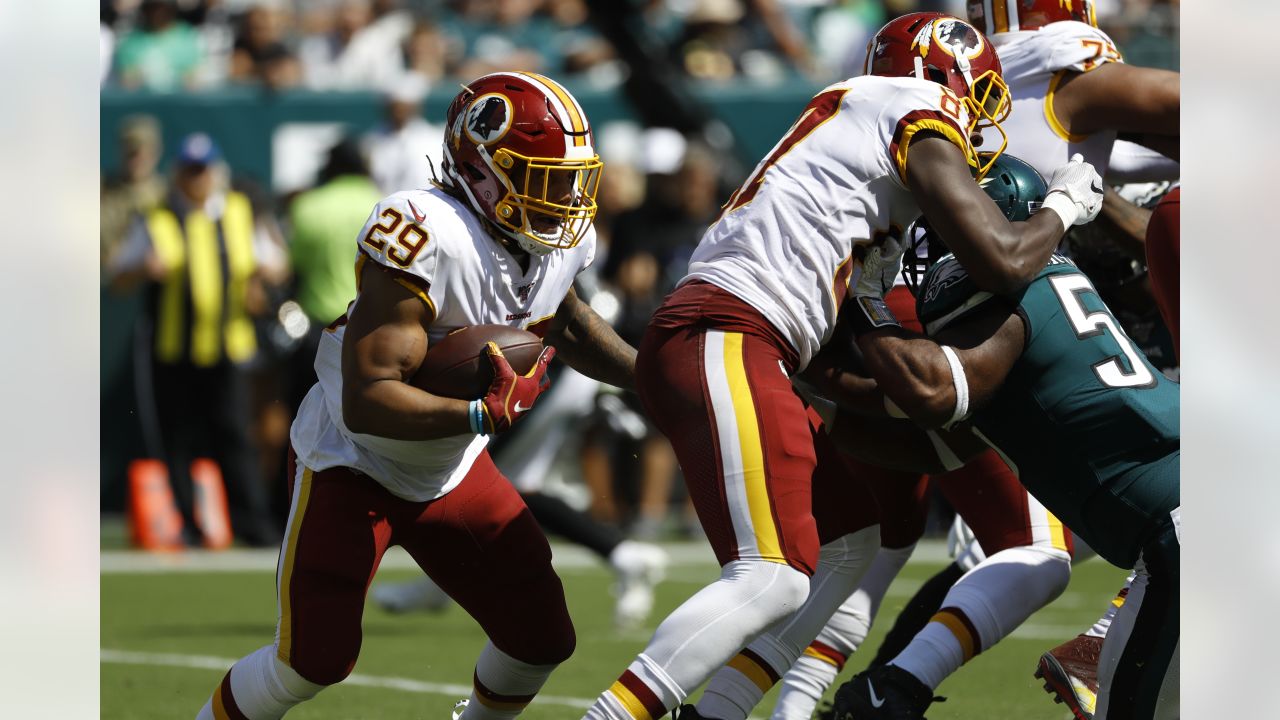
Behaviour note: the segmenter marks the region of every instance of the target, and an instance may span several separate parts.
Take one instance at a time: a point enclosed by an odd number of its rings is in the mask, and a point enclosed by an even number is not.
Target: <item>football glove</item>
[[[901,270],[901,263],[906,244],[898,233],[882,235],[883,240],[873,245],[867,247],[861,263],[861,272],[858,280],[852,291],[852,296],[858,296],[882,298],[893,287],[898,274]]]
[[[483,429],[486,434],[494,434],[506,431],[533,407],[535,400],[549,387],[550,379],[546,377],[547,366],[556,353],[553,347],[546,347],[526,375],[517,375],[508,362],[499,347],[491,341],[486,346],[486,351],[494,370],[494,378],[487,393],[480,401],[483,414]]]
[[[1075,225],[1083,225],[1093,220],[1099,214],[1103,199],[1103,186],[1101,178],[1092,165],[1084,161],[1082,155],[1078,153],[1073,155],[1070,161],[1055,170],[1050,180],[1047,194],[1043,203],[1043,208],[1052,210],[1057,213],[1066,230]]]

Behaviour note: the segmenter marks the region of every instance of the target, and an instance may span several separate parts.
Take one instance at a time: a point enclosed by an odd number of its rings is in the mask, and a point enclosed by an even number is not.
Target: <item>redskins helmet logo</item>
[[[496,142],[505,136],[511,125],[513,118],[511,102],[506,96],[496,93],[489,93],[476,98],[467,109],[463,123],[463,128],[467,135],[475,144],[484,146]]]
[[[949,54],[958,57],[962,56],[968,59],[976,58],[983,52],[984,44],[982,37],[973,27],[962,21],[955,19],[944,19],[936,21],[933,25],[932,37],[939,47]]]

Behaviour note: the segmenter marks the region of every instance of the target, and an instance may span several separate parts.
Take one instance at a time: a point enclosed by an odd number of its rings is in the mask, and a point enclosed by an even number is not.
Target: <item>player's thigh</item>
[[[812,512],[811,478],[817,461],[805,403],[795,392],[782,365],[782,352],[773,344],[752,334],[697,327],[670,329],[652,328],[645,335],[637,362],[637,387],[648,414],[671,441],[701,522],[721,564],[744,558],[786,563],[811,574],[817,555],[817,534]]]
[[[846,454],[842,456],[843,464],[850,474],[869,490],[877,505],[882,547],[897,549],[907,547],[918,541],[923,533],[929,510],[928,496],[929,486],[928,478],[924,475],[882,468],[862,461]]]
[[[846,462],[847,456],[840,453],[826,433],[816,412],[810,407],[808,411],[817,461],[813,476],[812,511],[818,528],[819,542],[824,544],[879,523],[880,515],[877,501],[870,488],[857,471]]]
[[[962,468],[934,477],[933,482],[969,526],[987,557],[1011,547],[1036,546],[1072,551],[1072,535],[1056,517],[1028,493],[1015,474],[994,450],[988,450],[970,461]]]
[[[291,507],[277,572],[278,604],[278,654],[281,659],[309,681],[328,685],[343,679],[354,665],[361,643],[361,619],[368,585],[392,536],[388,516],[400,501],[370,478],[346,468],[334,468],[317,472],[298,464],[291,499]]]
[[[395,517],[393,542],[403,546],[430,577],[481,625],[495,645],[513,657],[532,664],[560,663],[572,653],[575,640],[562,585],[551,565],[551,551],[545,535],[513,486],[500,474],[487,453],[482,453],[459,486],[426,506],[413,517]]]

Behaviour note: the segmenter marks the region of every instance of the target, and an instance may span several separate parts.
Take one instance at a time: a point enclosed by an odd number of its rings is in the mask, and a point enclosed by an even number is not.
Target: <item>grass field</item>
[[[271,640],[275,616],[273,554],[247,552],[191,557],[156,557],[113,551],[104,553],[101,583],[101,718],[154,720],[193,717],[231,662]],[[456,606],[436,615],[390,616],[371,604],[365,612],[363,649],[353,677],[290,713],[296,720],[405,718],[447,720],[453,702],[469,693],[472,665],[484,639],[477,626]],[[1032,675],[1038,654],[1090,625],[1124,579],[1124,572],[1095,559],[1077,567],[1067,592],[1002,643],[974,659],[938,689],[949,700],[931,707],[930,720],[1007,718],[1064,720],[1070,714],[1048,698]],[[609,571],[575,548],[556,546],[557,565],[566,588],[578,636],[577,653],[554,673],[541,695],[522,717],[538,720],[579,718],[590,700],[609,685],[647,641],[657,621],[717,574],[703,546],[674,546],[678,561],[658,590],[657,605],[648,627],[621,635],[612,629]],[[872,652],[898,610],[921,582],[943,566],[938,544],[926,542],[892,588],[866,646]],[[377,582],[415,577],[405,555],[389,555]],[[861,669],[873,654],[851,658],[841,681]],[[756,717],[766,717],[774,699],[772,693],[757,710]]]

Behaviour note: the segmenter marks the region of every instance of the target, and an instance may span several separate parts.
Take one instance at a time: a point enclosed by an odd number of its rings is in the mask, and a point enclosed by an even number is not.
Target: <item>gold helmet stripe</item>
[[[585,132],[587,128],[583,112],[573,97],[557,82],[539,74],[526,72],[520,72],[518,74],[539,84],[558,100],[560,105],[562,105],[570,127],[574,134],[572,138],[574,146],[587,146],[587,139]]]
[[[1007,0],[992,0],[992,20],[994,28],[994,32],[998,33],[1010,31],[1010,17]]]

